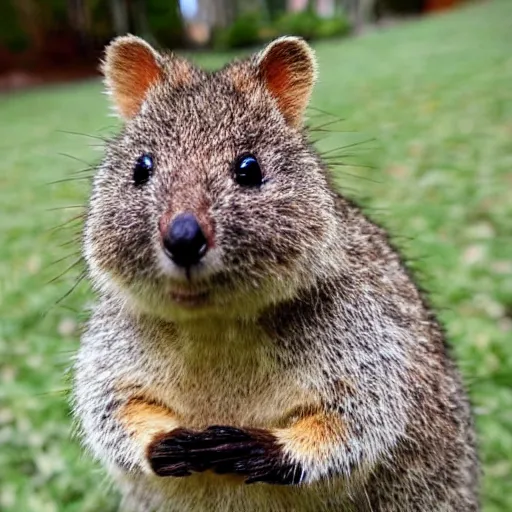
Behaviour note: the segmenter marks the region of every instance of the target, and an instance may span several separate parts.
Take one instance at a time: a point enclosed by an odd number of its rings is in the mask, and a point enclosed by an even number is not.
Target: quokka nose
[[[163,243],[165,251],[169,257],[173,260],[176,265],[187,268],[198,263],[207,252],[207,240],[195,216],[190,213],[183,213],[174,218],[170,224],[163,238]]]

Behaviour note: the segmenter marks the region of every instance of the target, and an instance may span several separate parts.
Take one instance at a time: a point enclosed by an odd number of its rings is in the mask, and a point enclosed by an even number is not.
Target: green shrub
[[[218,30],[214,33],[213,40],[213,44],[214,48],[218,49],[241,48],[249,46],[254,46],[260,44],[260,32],[261,24],[259,16],[253,13],[249,13],[243,15],[236,19],[232,25],[225,29]]]
[[[314,37],[319,39],[324,38],[337,37],[346,35],[350,32],[351,26],[347,18],[343,16],[339,15],[337,17],[328,19],[322,19],[320,24],[317,27],[315,32]]]
[[[277,27],[280,34],[300,36],[307,40],[319,38],[326,38],[345,35],[350,31],[350,24],[345,16],[339,14],[332,18],[322,18],[313,12],[305,10],[305,11],[284,14],[277,22]]]
[[[284,35],[293,35],[300,36],[307,40],[314,38],[316,32],[322,21],[320,17],[313,12],[309,11],[303,11],[299,12],[289,12],[280,17],[277,21],[277,27],[280,33]]]
[[[216,30],[213,35],[212,42],[213,47],[218,50],[234,49],[258,45],[281,35],[294,35],[302,37],[307,40],[333,37],[346,35],[351,28],[347,18],[341,15],[327,19],[319,17],[316,13],[308,11],[286,13],[273,23],[263,23],[260,16],[255,13],[246,14],[241,16],[228,28]]]
[[[0,1],[0,48],[4,47],[11,52],[15,53],[25,51],[30,45],[30,38],[23,30],[20,24],[13,5],[11,2],[4,2]]]
[[[183,44],[184,38],[184,33],[183,24],[179,8],[178,2],[165,2],[154,0],[146,0],[146,9],[149,26],[153,35],[160,44],[164,47],[168,47],[172,48]]]

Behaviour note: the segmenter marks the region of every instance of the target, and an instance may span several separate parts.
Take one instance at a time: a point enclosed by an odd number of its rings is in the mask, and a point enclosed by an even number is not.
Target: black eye
[[[154,165],[152,156],[149,154],[142,154],[137,160],[134,169],[133,174],[133,178],[135,185],[139,185],[143,184],[148,181],[152,173]]]
[[[234,170],[236,180],[240,185],[247,186],[258,186],[262,184],[263,178],[259,164],[254,155],[246,154],[238,158],[235,163]]]

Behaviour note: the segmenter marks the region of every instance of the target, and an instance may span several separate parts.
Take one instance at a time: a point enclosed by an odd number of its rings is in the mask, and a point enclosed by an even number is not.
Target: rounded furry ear
[[[120,116],[127,120],[133,118],[139,111],[150,87],[163,78],[164,74],[162,57],[148,43],[137,37],[129,35],[116,38],[107,46],[101,68],[104,75],[108,93],[112,96],[113,103]]]
[[[262,51],[257,60],[258,70],[269,91],[277,101],[279,109],[289,124],[299,128],[303,122],[304,113],[309,101],[316,78],[316,60],[313,51],[305,41],[298,37],[281,37],[272,42]]]

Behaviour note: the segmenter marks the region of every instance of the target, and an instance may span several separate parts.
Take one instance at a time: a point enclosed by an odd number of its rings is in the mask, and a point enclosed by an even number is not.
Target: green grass
[[[470,388],[476,412],[485,474],[483,489],[486,512],[512,511],[512,453],[512,281],[511,236],[512,200],[512,3],[504,0],[484,4],[350,40],[317,44],[321,76],[313,100],[313,106],[346,119],[322,134],[321,149],[330,149],[357,141],[375,139],[350,150],[349,162],[371,164],[373,168],[343,167],[338,172],[339,184],[364,202],[375,218],[388,225],[422,277],[422,283],[431,290]],[[48,210],[85,203],[87,181],[48,182],[65,179],[87,166],[60,153],[93,163],[101,157],[94,146],[102,140],[64,133],[60,129],[101,136],[115,130],[116,122],[110,118],[99,81],[75,85],[47,88],[0,97],[0,199],[2,206],[0,255],[0,511],[115,511],[116,499],[106,488],[101,470],[90,461],[71,438],[71,423],[66,399],[67,371],[78,342],[78,327],[92,298],[84,283],[58,305],[54,303],[68,291],[77,272],[70,271],[55,282],[47,283],[74,262],[76,246],[60,246],[78,233],[78,222],[48,231],[81,211],[77,208]],[[227,57],[202,55],[197,58],[205,65],[219,65]],[[331,119],[312,110],[312,123],[318,125]]]

